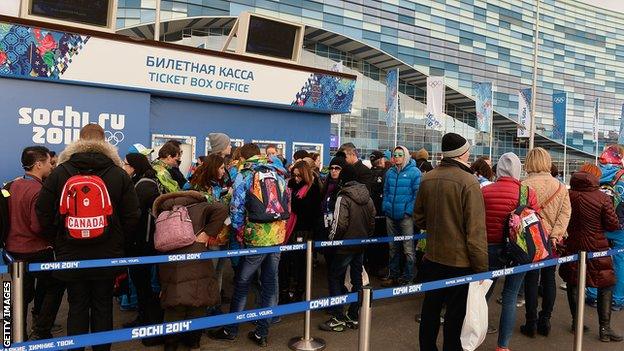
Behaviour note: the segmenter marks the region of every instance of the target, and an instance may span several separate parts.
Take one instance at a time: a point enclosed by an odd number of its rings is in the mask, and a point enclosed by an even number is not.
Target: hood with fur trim
[[[80,153],[97,153],[102,154],[112,160],[115,165],[122,167],[123,163],[119,155],[116,147],[105,141],[91,140],[77,140],[66,147],[64,151],[59,155],[58,164],[60,164],[70,160],[72,155]]]
[[[192,191],[186,191],[174,192],[161,195],[156,198],[153,204],[152,211],[154,216],[157,217],[162,211],[171,210],[175,206],[179,205],[184,206],[188,206],[192,204],[206,201],[205,197],[201,192],[190,190]]]

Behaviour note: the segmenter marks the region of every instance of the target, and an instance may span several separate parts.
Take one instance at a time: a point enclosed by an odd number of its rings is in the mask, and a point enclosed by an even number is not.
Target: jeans
[[[515,325],[516,315],[516,305],[518,293],[522,285],[526,273],[519,273],[505,276],[504,285],[502,293],[502,308],[499,323],[498,346],[503,348],[507,348],[511,339]],[[489,271],[505,268],[505,265],[501,259],[503,244],[488,244]],[[487,296],[488,302],[493,292],[495,284],[498,279],[494,279],[492,286],[488,292]]]
[[[445,320],[443,328],[444,339],[443,346],[443,351],[453,351],[462,350],[460,338],[462,327],[466,312],[466,305],[468,293],[468,285],[462,285],[430,291],[425,293],[425,298],[422,305],[421,317],[421,321],[419,329],[419,338],[420,350],[437,351],[438,349],[436,342],[440,326],[440,315],[443,305],[446,305]],[[422,265],[422,269],[419,273],[423,283],[436,280],[453,278],[474,273],[472,269],[468,268],[461,268],[448,266],[429,261],[425,259]]]
[[[245,309],[247,297],[251,283],[255,273],[260,269],[261,290],[259,307],[264,308],[274,306],[276,302],[276,297],[278,289],[278,269],[280,258],[280,253],[272,253],[270,254],[250,255],[241,258],[237,267],[232,299],[230,307],[230,313],[239,312]],[[256,325],[256,335],[263,337],[268,336],[269,323],[269,319],[260,319]],[[226,331],[232,335],[238,335],[238,324],[225,326]]]
[[[113,298],[113,278],[109,279],[72,281],[67,283],[69,310],[67,321],[67,335],[77,335],[112,330],[113,322],[112,302]],[[111,348],[111,344],[92,346],[93,351],[109,351]],[[85,347],[73,349],[74,350],[84,350]]]
[[[351,253],[347,254],[335,254],[333,258],[330,270],[328,274],[330,296],[336,296],[344,293],[344,281],[347,268],[350,268],[350,275],[352,287],[352,292],[357,292],[361,290],[363,285],[362,279],[363,269],[363,253]],[[349,318],[357,320],[359,317],[359,305],[357,302],[349,305],[348,312]],[[331,308],[330,313],[337,318],[343,318],[343,306],[335,306]]]
[[[406,241],[398,241],[390,243],[389,258],[389,277],[393,279],[401,278],[403,280],[408,281],[412,281],[414,277],[414,258],[415,260],[414,244],[413,240],[408,240]],[[396,221],[386,216],[386,223],[388,236],[392,237],[401,235],[402,236],[410,236],[414,234],[414,226],[412,217],[407,215],[402,219]],[[401,248],[405,257],[405,262],[402,276],[400,267],[401,257]]]
[[[541,323],[548,321],[551,317],[555,302],[556,294],[556,284],[555,280],[556,266],[552,266],[550,267],[546,267],[539,270],[534,270],[527,272],[525,277],[526,323],[528,325],[534,325],[538,324],[538,318]],[[538,281],[540,280],[543,287],[542,300],[542,309],[538,315],[537,311],[538,305]]]

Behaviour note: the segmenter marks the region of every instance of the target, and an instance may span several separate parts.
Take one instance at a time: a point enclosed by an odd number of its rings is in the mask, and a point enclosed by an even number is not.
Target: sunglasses
[[[337,171],[341,170],[341,167],[340,166],[332,166],[328,168],[331,170],[339,170]]]
[[[394,153],[393,157],[398,158],[404,157],[404,154],[402,153]]]

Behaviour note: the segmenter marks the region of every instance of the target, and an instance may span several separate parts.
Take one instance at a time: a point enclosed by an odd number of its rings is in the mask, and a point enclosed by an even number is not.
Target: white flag
[[[532,115],[530,107],[531,103],[531,88],[527,88],[519,91],[518,108],[518,122],[520,125],[517,130],[517,136],[521,138],[530,137],[530,127]]]
[[[427,98],[426,121],[426,129],[443,130],[445,129],[445,121],[444,117],[445,109],[445,92],[444,77],[436,76],[427,77]]]

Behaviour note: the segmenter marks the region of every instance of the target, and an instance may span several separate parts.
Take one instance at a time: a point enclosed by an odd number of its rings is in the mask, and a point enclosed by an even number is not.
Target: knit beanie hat
[[[345,164],[342,168],[342,170],[340,173],[340,179],[344,185],[345,183],[352,181],[356,181],[357,179],[357,174],[354,166],[349,164],[346,164],[346,161]]]
[[[466,153],[470,148],[470,143],[464,138],[460,135],[455,133],[448,133],[443,136],[442,141],[442,147],[443,157],[448,158],[453,158],[458,157]]]
[[[210,145],[211,147],[211,153],[219,153],[226,149],[228,145],[230,145],[231,141],[229,136],[223,133],[210,133],[208,136]]]
[[[335,165],[339,166],[343,169],[344,169],[346,164],[347,164],[346,159],[343,157],[336,156],[331,160],[329,165],[330,167]]]
[[[373,163],[378,160],[386,156],[380,151],[376,150],[372,152],[369,157],[369,161],[370,159],[371,163]]]
[[[422,148],[416,151],[412,154],[414,159],[416,160],[420,160],[422,159],[427,160],[429,159],[429,155],[428,151],[424,148]]]
[[[293,159],[294,161],[308,157],[310,157],[308,151],[304,150],[297,150],[293,155]]]
[[[496,173],[497,177],[512,177],[515,179],[519,180],[521,171],[521,162],[519,158],[514,152],[509,152],[502,155],[496,165]]]

